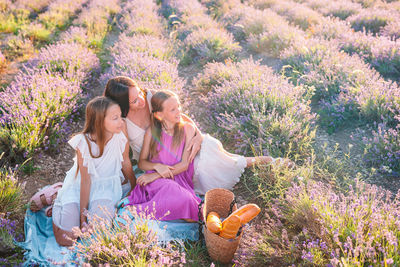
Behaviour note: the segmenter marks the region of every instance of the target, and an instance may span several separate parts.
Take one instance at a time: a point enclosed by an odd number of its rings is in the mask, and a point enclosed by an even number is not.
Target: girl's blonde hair
[[[157,148],[159,142],[161,145],[161,140],[162,122],[154,116],[154,112],[163,112],[163,106],[162,106],[165,101],[171,97],[175,97],[178,99],[177,95],[171,91],[167,90],[159,91],[152,96],[151,103],[152,107],[151,122],[151,127],[152,137],[150,144],[150,158],[156,157],[158,153]],[[174,127],[174,131],[172,147],[174,148],[179,146],[184,136],[184,126],[182,122],[178,122]]]

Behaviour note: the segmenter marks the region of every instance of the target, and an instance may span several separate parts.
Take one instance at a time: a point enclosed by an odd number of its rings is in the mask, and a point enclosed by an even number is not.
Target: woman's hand
[[[144,186],[152,182],[157,179],[158,176],[157,173],[148,173],[141,175],[137,180],[137,184],[141,185],[139,186]]]
[[[190,151],[189,160],[188,158],[189,163],[191,163],[199,151],[201,147],[201,145],[203,141],[203,136],[200,131],[196,130],[196,135],[192,138],[190,142],[187,150]]]
[[[174,167],[166,165],[159,163],[160,164],[156,164],[154,168],[157,173],[163,178],[169,178],[173,179],[174,177],[173,173],[170,171],[175,169],[174,168]]]

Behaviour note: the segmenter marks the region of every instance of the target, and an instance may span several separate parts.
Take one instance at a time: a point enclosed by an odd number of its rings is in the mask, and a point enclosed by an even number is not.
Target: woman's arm
[[[189,159],[188,157],[189,162],[191,162],[199,151],[200,150],[203,139],[203,136],[201,132],[191,118],[184,114],[182,114],[183,121],[184,121],[193,126],[195,130],[195,134],[193,138],[191,140],[186,149],[187,150],[191,152],[189,155]]]
[[[136,184],[136,179],[132,166],[129,156],[129,143],[127,142],[125,146],[125,149],[123,153],[122,172],[125,178],[125,180],[129,180],[129,181],[131,185],[131,189],[132,191]]]
[[[195,136],[196,131],[194,126],[191,124],[187,123],[184,125],[185,129],[185,145],[181,161],[173,166],[173,168],[172,173],[175,175],[180,173],[186,171],[191,161],[189,160],[190,154],[190,152],[188,148],[190,146],[191,142]]]
[[[87,167],[83,166],[83,158],[81,153],[78,148],[76,151],[77,155],[77,159],[80,173],[81,175],[80,196],[80,227],[82,227],[86,222],[87,224],[87,211],[89,203],[90,190],[91,186],[91,178],[88,172],[88,171]]]

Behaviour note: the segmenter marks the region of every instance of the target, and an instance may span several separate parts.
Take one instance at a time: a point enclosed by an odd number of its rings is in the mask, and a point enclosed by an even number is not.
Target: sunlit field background
[[[248,155],[267,155],[290,158],[297,164],[296,168],[260,166],[244,173],[234,191],[241,204],[252,202],[263,208],[258,218],[245,228],[243,237],[232,264],[241,266],[400,266],[400,180],[400,0],[354,0],[173,0],[161,1],[139,0],[0,0],[0,259],[0,266],[23,263],[23,251],[15,245],[14,240],[24,240],[23,219],[29,198],[42,186],[64,180],[65,171],[72,166],[73,151],[65,143],[73,133],[81,130],[85,105],[90,98],[101,94],[107,79],[117,75],[133,77],[142,88],[174,90],[180,97],[186,112],[198,125],[201,130],[220,139],[227,151]],[[173,244],[160,248],[147,228],[138,228],[136,236],[124,228],[110,235],[98,235],[91,247],[80,244],[74,249],[87,252],[85,261],[94,266],[101,264],[143,266],[164,266],[182,264],[186,266],[222,266],[210,260],[203,242],[188,242],[181,246]],[[108,229],[99,227],[99,232],[107,233]]]

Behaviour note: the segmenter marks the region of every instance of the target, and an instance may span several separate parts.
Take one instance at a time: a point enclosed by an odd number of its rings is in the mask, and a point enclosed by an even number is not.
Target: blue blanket
[[[25,258],[26,260],[24,266],[32,266],[33,264],[37,264],[41,266],[55,266],[59,265],[66,266],[75,266],[79,265],[75,254],[67,248],[58,245],[53,234],[52,223],[52,219],[46,216],[43,210],[37,212],[33,212],[28,209],[25,216],[24,229],[25,227],[25,242],[16,243],[25,250]],[[177,241],[190,240],[199,240],[198,223],[188,223],[182,220],[170,221],[161,221],[149,220],[148,223],[149,227],[157,234],[159,242],[164,243],[173,240]],[[124,208],[118,210],[118,214],[121,214],[125,212]],[[117,219],[117,224],[123,222],[123,221]]]
[[[57,265],[70,266],[78,266],[75,254],[66,247],[59,246],[56,242],[53,232],[52,225],[52,218],[45,216],[44,211],[33,212],[28,209],[25,216],[25,241],[16,244],[26,250],[25,255],[26,260],[24,266],[30,266],[34,264],[37,264],[41,266],[53,266]],[[148,224],[151,229],[157,233],[158,239],[161,242],[167,242],[173,240],[198,240],[199,236],[197,223],[188,223],[180,220],[174,221],[158,221],[150,220]]]

